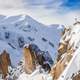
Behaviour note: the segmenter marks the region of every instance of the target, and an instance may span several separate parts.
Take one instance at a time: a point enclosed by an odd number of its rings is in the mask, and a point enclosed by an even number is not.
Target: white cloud
[[[0,9],[8,9],[12,8],[10,9],[15,8],[16,9],[17,8],[21,8],[23,6],[22,1],[23,0],[0,0]]]
[[[35,13],[39,13],[37,14],[33,13],[35,14],[31,14],[35,17],[33,18],[37,18],[35,19],[45,24],[61,24],[70,25],[74,23],[75,19],[76,18],[80,19],[80,11],[78,11],[74,10],[76,11],[70,11],[64,14],[55,12],[51,12],[50,10],[50,12],[45,10],[46,11],[42,10],[44,11],[40,10],[39,12],[39,10]]]
[[[4,14],[8,14],[8,15],[13,14],[17,15],[15,14],[27,14],[29,15],[40,22],[44,23],[45,24],[54,24],[52,23],[57,24],[71,24],[74,20],[75,17],[80,17],[80,10],[67,10],[67,8],[63,9],[65,8],[61,7],[62,4],[68,0],[0,0],[0,13]],[[64,12],[65,11],[67,12]]]

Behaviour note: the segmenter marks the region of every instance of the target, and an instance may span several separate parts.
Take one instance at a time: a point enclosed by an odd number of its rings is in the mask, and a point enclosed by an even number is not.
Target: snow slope
[[[0,41],[0,54],[4,51],[2,50],[6,50],[10,55],[10,57],[12,64],[12,66],[16,66],[14,65],[18,66],[17,65],[22,58],[22,57],[19,52],[18,50],[14,49],[11,47],[5,42],[1,40]],[[14,60],[14,58],[15,58],[15,59]]]
[[[59,29],[59,26],[61,25],[52,25],[48,26],[40,23],[36,21],[29,16],[25,15],[9,16],[0,15],[0,40],[1,44],[0,42],[0,47],[2,47],[2,44],[4,48],[6,44],[7,45],[10,47],[9,51],[10,49],[9,53],[12,55],[11,58],[12,63],[15,67],[17,65],[16,62],[17,61],[18,63],[21,59],[23,54],[22,53],[22,49],[24,44],[27,43],[33,43],[37,45],[42,51],[48,51],[50,54],[53,60],[55,60],[56,52],[57,54],[57,49],[61,35],[61,33],[63,29],[63,27]],[[1,42],[2,40],[3,42],[3,43]],[[6,48],[8,48],[7,46]]]
[[[21,74],[17,80],[52,80],[52,76],[44,71],[43,69],[40,69],[40,66],[37,66],[36,70],[31,74],[27,74],[24,72]]]

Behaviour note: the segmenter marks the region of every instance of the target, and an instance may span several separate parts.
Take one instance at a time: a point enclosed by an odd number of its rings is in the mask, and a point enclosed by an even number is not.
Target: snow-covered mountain
[[[48,26],[40,23],[35,20],[29,16],[25,15],[9,16],[0,15],[0,47],[4,47],[5,48],[0,48],[2,51],[2,49],[6,49],[10,55],[11,61],[13,66],[16,66],[22,58],[23,52],[22,53],[23,49],[23,45],[26,43],[33,43],[37,45],[40,49],[41,50],[46,52],[47,51],[49,52],[53,60],[54,60],[56,55],[59,42],[61,35],[61,31],[64,29],[62,28],[59,29],[59,27],[62,25],[52,25]],[[8,46],[5,46],[6,45]]]
[[[72,25],[73,26],[68,27],[67,31],[66,29],[64,34],[60,41],[60,43],[66,44],[66,42],[68,42],[67,45],[66,50],[64,47],[65,51],[62,55],[63,57],[63,61],[65,57],[66,59],[66,60],[64,64],[66,64],[66,67],[61,74],[58,80],[80,80],[80,71],[79,73],[80,69],[80,22],[79,21],[75,21],[77,22]]]
[[[16,67],[12,69],[9,67],[11,71],[10,73],[11,75],[6,77],[12,77],[13,79],[13,76],[17,77],[16,80],[18,77],[18,80],[31,80],[35,79],[34,80],[38,79],[43,80],[52,80],[52,78],[54,79],[53,75],[51,75],[51,73],[47,73],[42,69],[39,67],[41,66],[36,66],[38,67],[33,73],[29,75],[24,72],[23,69],[23,65],[19,65],[19,63],[22,59],[23,55],[23,48],[24,44],[28,43],[29,44],[33,43],[33,44],[37,45],[40,50],[45,52],[46,54],[48,50],[49,54],[50,52],[51,57],[55,63],[55,65],[53,65],[52,70],[55,66],[56,67],[55,70],[56,70],[55,72],[53,72],[54,74],[58,76],[58,79],[56,80],[73,80],[72,78],[76,76],[74,75],[80,71],[80,53],[79,55],[80,49],[80,37],[79,39],[80,33],[80,22],[78,21],[74,24],[72,26],[66,27],[64,29],[63,25],[54,24],[52,25],[45,25],[38,22],[29,16],[25,15],[10,16],[6,16],[0,15],[0,54],[4,51],[2,50],[6,50],[10,55],[11,62],[13,67]],[[57,57],[58,58],[59,61],[56,61]],[[61,35],[62,31],[63,33],[61,37]],[[40,72],[41,69],[42,72]],[[58,73],[54,73],[56,72],[57,71],[57,72]],[[59,74],[58,74],[59,72],[61,73]],[[48,55],[47,53],[46,55]],[[61,70],[60,68],[61,66]],[[54,71],[53,69],[52,71]],[[24,79],[23,78],[24,76]]]
[[[72,25],[73,26],[65,27],[65,28],[63,32],[62,36],[59,43],[58,54],[59,57],[56,58],[59,58],[55,64],[56,65],[53,65],[51,72],[53,73],[47,74],[44,72],[42,73],[41,74],[37,68],[31,75],[28,75],[24,73],[22,73],[18,79],[18,80],[27,80],[25,79],[30,80],[39,80],[37,79],[42,80],[80,80],[80,37],[79,39],[80,33],[80,23],[79,21],[75,21],[77,22]],[[24,79],[23,78],[24,76]]]
[[[19,62],[22,60],[23,56],[23,48],[24,44],[28,43],[29,44],[33,43],[33,44],[37,45],[40,50],[45,52],[48,57],[50,57],[47,55],[51,54],[50,55],[54,62],[56,60],[57,52],[57,50],[60,38],[61,38],[61,33],[63,30],[63,26],[61,25],[56,24],[52,25],[45,25],[38,22],[29,16],[25,15],[9,16],[0,15],[0,54],[4,51],[2,50],[6,50],[10,55],[11,63],[12,67],[16,67],[12,69],[11,70],[10,74],[13,75],[11,76],[17,75],[17,78],[21,73],[22,70],[23,72],[21,65],[20,67]],[[48,51],[49,54],[47,54]],[[10,69],[8,70],[10,71]]]

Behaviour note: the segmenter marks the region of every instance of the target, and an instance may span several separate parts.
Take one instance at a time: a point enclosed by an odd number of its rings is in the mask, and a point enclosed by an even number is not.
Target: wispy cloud
[[[74,18],[78,17],[79,19],[80,15],[80,10],[78,9],[80,9],[79,5],[80,1],[78,0],[79,1],[75,0],[33,0],[35,1],[31,0],[24,0],[25,4],[24,8],[25,6],[25,10],[26,8],[29,9],[32,13],[32,15],[30,16],[32,16],[41,22],[42,22],[46,24],[56,23],[56,24],[60,23],[58,24],[71,24],[74,20]],[[77,5],[77,9],[76,7]],[[72,4],[74,5],[71,5]]]
[[[0,0],[0,11],[1,9],[3,10],[4,8],[4,12],[8,10],[6,9],[8,9],[12,10],[8,12],[12,12],[16,14],[17,13],[21,13],[19,12],[27,14],[38,20],[38,21],[43,23],[46,24],[50,24],[54,23],[59,24],[57,23],[62,24],[71,24],[71,22],[75,19],[73,18],[78,17],[79,19],[80,15],[80,10],[79,10],[80,8],[79,3],[80,5],[80,0]]]

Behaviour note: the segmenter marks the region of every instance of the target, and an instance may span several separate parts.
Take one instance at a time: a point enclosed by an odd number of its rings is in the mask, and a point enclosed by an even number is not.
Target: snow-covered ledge
[[[60,76],[58,80],[71,80],[71,75],[72,77],[73,73],[75,73],[80,70],[80,47],[79,47],[74,54],[71,60],[66,68]]]

